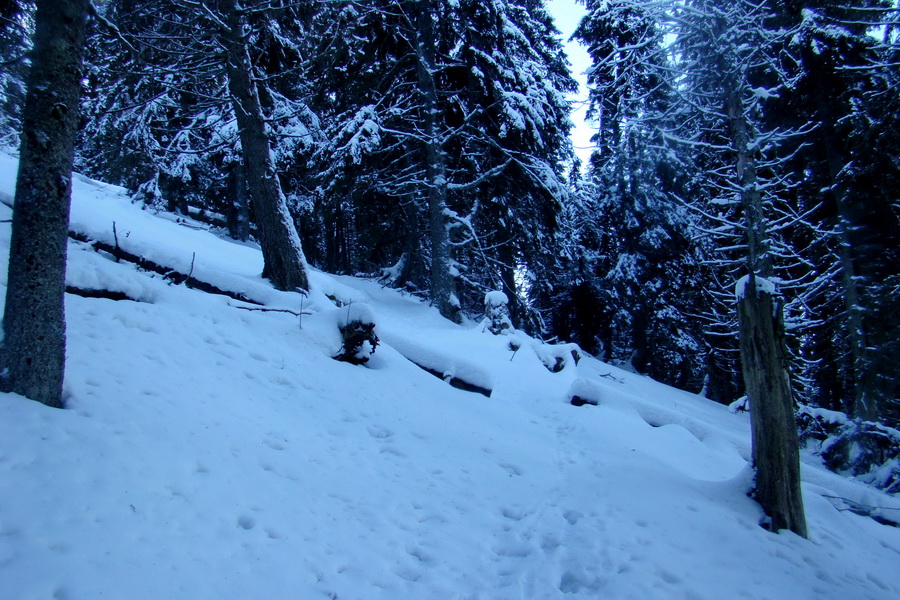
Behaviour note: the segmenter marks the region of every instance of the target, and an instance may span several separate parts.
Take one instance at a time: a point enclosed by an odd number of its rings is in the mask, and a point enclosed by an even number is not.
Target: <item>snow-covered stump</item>
[[[752,495],[768,516],[763,525],[775,532],[785,528],[803,537],[808,536],[801,488],[799,446],[790,380],[786,367],[787,362],[782,307],[775,282],[752,274],[739,279],[735,290],[738,306],[741,360],[744,381],[749,400],[752,443],[752,460],[756,475]]]
[[[356,365],[361,365],[367,363],[377,347],[379,341],[375,331],[376,325],[373,312],[367,304],[351,304],[341,309],[337,324],[342,338],[342,347],[334,359]]]
[[[552,344],[540,343],[533,346],[535,352],[542,364],[552,373],[557,373],[561,372],[570,365],[577,365],[582,356],[582,352],[579,346],[573,343],[563,344]]]
[[[509,302],[507,295],[501,291],[491,291],[486,293],[484,298],[485,308],[485,316],[488,322],[487,327],[494,335],[498,335],[515,331],[509,316],[508,302]]]
[[[599,387],[589,380],[582,378],[577,378],[571,385],[568,391],[567,395],[569,403],[574,406],[583,406],[587,405],[596,406],[600,404],[603,393]]]

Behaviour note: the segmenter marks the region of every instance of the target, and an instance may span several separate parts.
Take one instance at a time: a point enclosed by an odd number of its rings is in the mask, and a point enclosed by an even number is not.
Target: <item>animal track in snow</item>
[[[383,440],[390,438],[394,435],[393,431],[383,426],[379,425],[367,425],[367,431],[371,437],[376,439]]]
[[[264,439],[263,443],[270,448],[277,451],[283,451],[285,448],[284,444],[276,440],[268,439]]]
[[[513,464],[507,463],[498,463],[498,466],[507,472],[511,476],[521,476],[523,473],[522,469],[517,466]]]
[[[237,526],[245,530],[252,530],[255,526],[255,519],[248,515],[240,515],[237,520]]]

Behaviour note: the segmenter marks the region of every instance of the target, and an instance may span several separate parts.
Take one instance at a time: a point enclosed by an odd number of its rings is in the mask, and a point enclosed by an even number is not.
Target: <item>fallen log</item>
[[[290,314],[295,316],[300,317],[304,315],[311,315],[314,313],[308,312],[299,312],[287,309],[276,308],[256,307],[248,307],[231,305],[235,308],[250,311],[273,312],[278,312]]]
[[[492,390],[467,381],[455,376],[450,376],[437,370],[425,366],[407,357],[408,360],[418,367],[432,375],[448,383],[453,387],[464,391],[482,394],[486,397],[491,397]]]
[[[68,236],[74,240],[88,244],[96,251],[106,252],[118,260],[124,260],[134,264],[146,271],[157,273],[167,280],[177,284],[183,284],[189,288],[212,294],[223,295],[242,302],[262,307],[262,303],[249,298],[242,293],[225,290],[207,282],[198,279],[189,274],[185,274],[169,267],[164,266],[127,251],[117,246],[97,240],[92,239],[81,233],[70,231]]]
[[[100,289],[94,289],[80,288],[73,286],[66,286],[65,293],[87,298],[94,298],[107,299],[117,301],[127,301],[140,302],[140,300],[133,298],[122,292]]]

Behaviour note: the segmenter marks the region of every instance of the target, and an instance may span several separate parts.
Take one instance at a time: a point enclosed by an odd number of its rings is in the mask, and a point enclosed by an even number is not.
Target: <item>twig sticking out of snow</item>
[[[861,516],[866,516],[874,520],[879,523],[895,527],[900,527],[900,521],[882,516],[879,512],[889,510],[900,511],[900,508],[884,507],[869,505],[857,502],[843,497],[831,495],[823,495],[824,498],[829,499],[838,511],[848,511]]]
[[[624,379],[615,377],[611,373],[608,373],[604,374],[600,374],[599,377],[608,378],[618,383],[623,384],[624,383]]]
[[[291,314],[298,317],[302,317],[302,315],[310,315],[313,313],[300,311],[301,312],[294,311],[287,309],[274,308],[258,307],[249,307],[233,305],[232,306],[239,309],[250,311],[271,312],[278,312]]]

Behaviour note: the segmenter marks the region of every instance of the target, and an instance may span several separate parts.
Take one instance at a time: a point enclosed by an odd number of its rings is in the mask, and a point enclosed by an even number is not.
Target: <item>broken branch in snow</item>
[[[300,311],[300,312],[295,311],[287,309],[272,308],[260,307],[250,307],[231,305],[236,308],[244,310],[252,311],[269,312],[279,312],[291,314],[295,316],[300,317],[304,315],[310,315],[314,313]]]
[[[117,230],[117,226],[115,221],[113,221],[113,233],[115,245],[116,250],[119,251],[121,250],[119,244]],[[119,256],[115,256],[117,264],[118,262],[119,264],[120,260]]]
[[[822,494],[822,496],[830,501],[838,511],[848,511],[861,516],[865,516],[871,518],[881,524],[896,527],[900,527],[900,521],[893,517],[888,517],[882,514],[881,511],[889,510],[900,511],[900,508],[877,506],[869,505],[861,503],[839,496]]]

